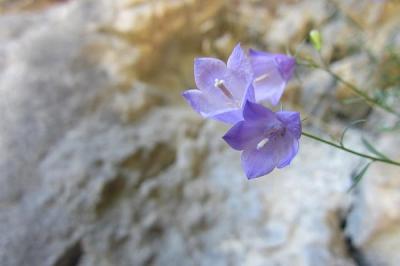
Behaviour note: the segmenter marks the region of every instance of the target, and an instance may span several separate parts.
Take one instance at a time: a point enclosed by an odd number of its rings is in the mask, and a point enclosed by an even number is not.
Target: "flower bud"
[[[317,30],[313,30],[311,31],[310,31],[309,35],[311,43],[316,50],[319,51],[321,50],[322,44],[322,40],[320,32]]]

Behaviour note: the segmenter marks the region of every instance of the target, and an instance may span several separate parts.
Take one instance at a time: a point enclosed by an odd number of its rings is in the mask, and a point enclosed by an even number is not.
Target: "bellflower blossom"
[[[226,123],[233,124],[243,119],[242,112],[243,105],[247,100],[254,101],[254,93],[252,85],[253,77],[253,73],[250,62],[247,56],[238,43],[232,52],[226,64],[221,60],[213,58],[199,58],[195,60],[194,69],[195,82],[198,89],[189,90],[185,91],[182,95],[195,111],[199,113],[205,118],[210,118],[221,121]]]
[[[227,64],[215,58],[199,58],[195,60],[194,67],[195,82],[198,89],[188,90],[182,94],[191,107],[205,118],[210,118],[234,125],[222,138],[233,148],[242,152],[241,160],[243,169],[249,179],[268,174],[276,168],[282,168],[288,165],[296,155],[298,151],[301,132],[301,123],[299,113],[286,111],[274,112],[256,102],[267,100],[274,105],[278,103],[288,82],[294,73],[295,59],[289,56],[251,50],[248,57],[238,44],[228,59]]]
[[[299,141],[301,134],[301,127],[300,114],[296,112],[281,111],[276,113],[261,105],[247,101],[244,107],[243,114],[244,120],[237,123],[222,137],[233,149],[242,151],[241,158],[242,166],[249,180],[270,173],[275,167],[282,168],[290,164],[290,163],[297,153],[299,146]]]
[[[254,79],[253,84],[255,93],[255,97],[257,102],[265,100],[269,101],[273,105],[277,105],[283,93],[288,81],[291,79],[295,66],[295,60],[293,57],[281,54],[274,54],[250,49],[249,56],[254,74]]]

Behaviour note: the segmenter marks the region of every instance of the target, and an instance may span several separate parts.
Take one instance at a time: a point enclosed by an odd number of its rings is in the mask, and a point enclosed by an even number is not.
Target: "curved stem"
[[[381,162],[398,166],[400,166],[400,162],[393,161],[389,159],[386,159],[372,156],[358,152],[335,143],[321,138],[311,134],[303,131],[302,134],[303,135],[307,137],[321,142],[337,148],[357,156],[372,160],[373,161],[377,161]]]

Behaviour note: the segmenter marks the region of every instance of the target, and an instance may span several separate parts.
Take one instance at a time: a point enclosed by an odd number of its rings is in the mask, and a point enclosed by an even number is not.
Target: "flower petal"
[[[253,78],[253,73],[249,59],[238,43],[234,49],[228,59],[227,66],[228,70],[225,77],[224,76],[224,81],[236,100],[241,102],[245,94],[248,87],[252,82]]]
[[[267,100],[274,105],[278,104],[288,81],[291,77],[293,73],[295,62],[294,58],[281,54],[273,54],[254,50],[250,50],[250,59],[254,74],[254,80],[253,84],[255,89],[256,100],[258,101]]]
[[[226,104],[222,103],[220,104],[217,102],[211,97],[210,97],[205,93],[199,90],[187,90],[182,93],[182,95],[194,110],[200,114],[204,117],[208,117],[228,108]]]
[[[245,120],[253,121],[257,120],[261,122],[266,121],[270,122],[274,122],[277,121],[278,123],[276,116],[272,111],[265,107],[259,104],[251,102],[252,101],[247,101],[244,106],[243,111],[243,115]]]
[[[267,64],[274,64],[275,54],[270,53],[268,52],[260,51],[252,49],[249,49],[249,57],[254,74],[259,74],[263,72],[264,66],[262,65]]]
[[[247,89],[246,88],[245,94],[242,101],[241,106],[244,107],[247,101],[254,102],[255,102],[255,95],[254,88],[252,84],[250,84]]]
[[[290,164],[293,159],[298,153],[299,143],[298,139],[289,132],[282,137],[278,137],[270,140],[265,146],[260,149],[256,149],[246,150],[242,152],[242,166],[245,172],[247,177],[250,179],[262,176],[267,174],[271,172],[275,167],[282,168]]]
[[[234,149],[239,150],[243,150],[254,149],[260,141],[264,138],[263,134],[265,126],[261,124],[257,123],[253,123],[245,121],[240,121],[233,126],[222,138]]]
[[[212,118],[219,121],[230,124],[234,124],[239,121],[243,120],[243,117],[241,109],[235,108],[230,107],[227,103],[222,102],[218,102],[211,96],[199,90],[188,90],[184,92],[183,91],[182,95],[193,109],[200,114],[203,118]]]
[[[283,81],[279,76],[275,75],[269,79],[258,82],[255,79],[254,86],[256,94],[256,101],[258,102],[266,100],[275,106],[278,104],[284,92],[286,86],[286,82]],[[276,70],[273,70],[268,73],[272,73]]]
[[[242,120],[243,120],[242,110],[240,109],[229,109],[216,113],[212,114],[212,116],[210,116],[210,118],[232,125]]]
[[[287,129],[288,130],[293,134],[293,136],[299,139],[301,135],[302,129],[300,117],[300,113],[299,112],[281,111],[276,113],[277,116],[280,121],[282,121]]]
[[[278,68],[283,78],[286,82],[290,80],[292,78],[296,63],[296,61],[294,57],[289,56],[281,54],[277,54],[275,58],[275,60],[278,66]]]
[[[256,178],[267,174],[271,172],[275,168],[277,164],[277,160],[274,154],[272,146],[269,142],[268,144],[261,149],[246,150],[242,152],[241,158],[242,166],[245,172],[248,179]]]
[[[273,54],[265,51],[261,51],[250,48],[249,51],[249,56],[251,57],[262,56],[260,57],[269,56],[273,57],[275,55]]]
[[[255,75],[257,76],[262,73],[266,65],[274,64],[279,71],[282,77],[285,81],[289,81],[292,77],[296,65],[296,61],[294,57],[283,54],[276,54],[250,49],[249,51],[249,55],[252,67]]]
[[[293,136],[290,132],[286,132],[286,133],[283,137],[279,138],[276,139],[274,143],[274,151],[278,159],[278,163],[277,167],[282,168],[288,165],[289,165],[292,160],[296,155],[298,152],[299,146],[299,142],[297,138]]]
[[[211,102],[210,104],[207,98],[203,92],[199,90],[187,90],[182,93],[182,95],[189,104],[193,109],[204,117],[205,117],[214,111],[214,106],[212,106]]]
[[[244,62],[248,61],[247,57],[242,48],[241,47],[240,43],[238,43],[234,48],[232,51],[232,52],[228,59],[227,63],[227,67],[233,69],[239,69],[243,63]]]
[[[238,43],[233,50],[229,58],[228,57],[227,65],[228,69],[235,71],[239,75],[244,79],[246,83],[251,83],[253,76],[253,72],[250,61],[248,57],[241,47]]]
[[[221,96],[223,96],[222,92],[215,87],[215,79],[222,80],[226,74],[227,68],[224,62],[218,59],[212,58],[196,58],[194,64],[194,74],[195,82],[198,88],[202,91],[212,93],[217,93]]]

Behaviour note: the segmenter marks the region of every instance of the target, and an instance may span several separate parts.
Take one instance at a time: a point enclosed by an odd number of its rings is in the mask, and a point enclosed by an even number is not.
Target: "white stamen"
[[[263,80],[268,78],[269,76],[269,74],[267,73],[265,74],[264,74],[258,77],[253,81],[255,82],[259,82]]]
[[[224,95],[228,98],[232,100],[234,100],[234,98],[232,94],[226,86],[225,87],[224,80],[215,79],[215,83],[214,84],[215,88],[217,88],[221,90]]]
[[[269,139],[267,138],[266,138],[262,140],[257,144],[257,150],[260,150],[262,148],[268,143]]]
[[[223,84],[224,86],[224,80],[220,80],[216,78],[214,84],[215,87],[218,88],[220,88]]]

